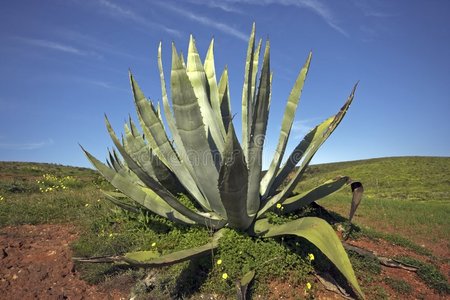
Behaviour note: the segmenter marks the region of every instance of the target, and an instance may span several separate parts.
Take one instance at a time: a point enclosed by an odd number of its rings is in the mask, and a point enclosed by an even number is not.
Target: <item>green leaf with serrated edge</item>
[[[228,129],[232,118],[231,112],[230,99],[229,89],[228,76],[228,71],[226,66],[221,76],[219,83],[218,94],[219,92],[220,105],[221,117],[223,125],[225,129]]]
[[[310,190],[305,192],[288,198],[282,203],[283,209],[282,213],[289,213],[293,211],[308,205],[313,202],[321,199],[337,191],[343,187],[349,181],[349,177],[345,176],[329,180],[322,184]]]
[[[162,45],[160,42],[158,49],[158,66],[160,74],[160,80],[162,92],[162,97],[164,112],[168,125],[175,143],[176,148],[175,149],[181,162],[188,171],[196,185],[199,186],[201,185],[197,178],[192,165],[188,157],[188,155],[182,141],[177,128],[175,120],[170,107],[169,100],[167,94],[166,85],[162,61]],[[200,192],[200,196],[203,198],[202,202],[207,203],[203,196]]]
[[[160,160],[172,170],[179,180],[196,201],[201,206],[207,211],[211,211],[211,207],[209,203],[203,195],[196,183],[190,174],[186,166],[180,161],[167,136],[164,129],[149,102],[145,97],[130,72],[130,79],[132,86],[135,102],[141,122],[141,127],[146,128],[156,144],[156,148],[152,148],[158,156]]]
[[[200,187],[212,209],[226,219],[226,213],[220,199],[220,194],[218,188],[218,171],[215,164],[214,156],[220,155],[216,152],[213,152],[210,147],[208,139],[206,135],[200,107],[189,79],[176,52],[175,46],[173,45],[172,61],[171,84],[172,97],[174,114],[178,131],[191,161],[194,166],[194,171],[197,178],[201,183]]]
[[[164,128],[164,123],[162,118],[161,109],[160,103],[158,100],[156,111],[158,117],[160,121]]]
[[[130,71],[129,73],[129,78],[135,102],[136,109],[141,126],[143,129],[147,140],[156,154],[165,164],[170,166],[168,161],[174,162],[177,158],[176,155],[168,138],[151,102],[145,97]]]
[[[296,220],[280,225],[269,224],[267,219],[258,220],[254,225],[255,233],[263,237],[273,237],[287,235],[293,235],[307,239],[310,242],[314,245],[331,261],[347,280],[351,286],[360,297],[364,299],[364,295],[358,283],[348,256],[339,239],[331,226],[325,221],[316,217],[307,217]]]
[[[155,174],[155,171],[152,166],[151,161],[147,158],[150,156],[151,150],[145,142],[142,136],[138,135],[134,135],[126,123],[124,126],[125,136],[123,139],[123,143],[125,150],[131,157],[134,160],[142,167],[145,172],[155,179],[158,180]]]
[[[281,182],[285,179],[279,175],[287,176],[290,172],[289,167],[285,168],[287,165],[292,166],[292,170],[295,167],[296,163],[302,159],[301,165],[297,169],[294,176],[282,191],[271,198],[264,204],[262,209],[258,213],[258,218],[262,217],[267,210],[274,205],[285,200],[295,187],[315,153],[336,128],[344,116],[353,99],[357,84],[356,84],[346,102],[340,110],[335,116],[331,117],[313,129],[302,141],[296,148],[287,161],[280,173],[275,180]],[[272,188],[277,188],[275,181]],[[300,155],[295,155],[296,150]]]
[[[257,97],[255,104],[255,110],[252,120],[252,132],[250,139],[247,165],[249,170],[247,205],[248,213],[251,217],[255,216],[260,206],[260,198],[259,189],[261,177],[262,157],[263,146],[266,132],[268,115],[268,107],[270,91],[270,64],[269,60],[270,54],[270,45],[267,41],[264,57]]]
[[[252,101],[253,106],[250,106],[249,118],[252,118],[253,113],[252,109],[255,103],[256,99],[256,90],[257,78],[259,61],[261,48],[262,48],[262,39],[259,39],[259,41],[254,54],[253,56],[252,69],[251,89],[251,93],[253,101],[253,103]]]
[[[181,184],[178,179],[168,167],[155,155],[153,155],[152,151],[145,143],[142,137],[138,135],[135,137],[131,132],[126,123],[125,126],[125,140],[124,146],[125,150],[130,156],[142,169],[154,179],[159,182],[173,194],[176,195],[179,193],[185,193],[186,191]]]
[[[263,198],[267,197],[274,179],[279,169],[285,150],[287,144],[297,108],[298,106],[302,91],[311,61],[312,53],[310,52],[306,61],[298,76],[289,96],[284,113],[278,144],[274,154],[274,156],[268,170],[261,181],[260,192]]]
[[[252,91],[253,73],[258,71],[253,69],[253,65],[255,46],[255,23],[253,23],[252,29],[249,40],[246,59],[244,76],[244,80],[242,92],[242,146],[244,154],[248,162],[249,140],[251,133],[249,129],[251,122],[251,118],[249,115],[250,109],[252,105],[253,100],[252,99],[253,95]]]
[[[117,206],[123,209],[124,210],[129,211],[134,213],[138,213],[142,210],[140,209],[134,205],[132,205],[118,199],[117,200],[116,194],[118,194],[119,193],[115,193],[101,190],[103,191],[102,192],[106,197],[107,199]]]
[[[221,168],[219,174],[219,189],[222,202],[226,210],[228,223],[230,227],[244,230],[248,228],[252,222],[253,219],[248,216],[247,211],[247,202],[248,172],[244,154],[238,141],[231,121],[228,130]]]
[[[162,45],[160,42],[158,49],[158,65],[160,76],[160,81],[162,92],[162,96],[164,112],[167,122],[176,146],[176,151],[182,163],[186,167],[196,184],[200,185],[197,179],[191,163],[189,159],[188,160],[188,155],[182,141],[176,126],[175,120],[170,107],[169,100],[167,94],[166,85],[162,61]]]
[[[215,119],[220,120],[222,116],[221,115],[220,103],[218,87],[216,78],[214,58],[214,39],[212,39],[210,45],[208,49],[204,63],[204,69],[206,74],[208,86],[207,92],[209,89],[209,98],[213,112],[215,113]],[[226,129],[224,126],[223,122],[216,122],[221,132],[222,137],[226,138]]]
[[[190,249],[182,250],[178,251],[155,258],[154,259],[153,254],[146,251],[144,253],[134,252],[134,259],[127,258],[127,254],[123,258],[124,261],[131,265],[141,267],[161,267],[170,265],[178,263],[211,253],[215,249],[219,246],[219,239],[223,236],[223,231],[219,229],[213,236],[210,242],[204,245],[196,247]]]
[[[255,271],[253,270],[248,272],[247,272],[240,281],[240,283],[241,287],[246,286],[248,286],[253,279],[255,275]]]
[[[248,286],[251,282],[253,279],[255,275],[255,271],[252,270],[252,271],[247,272],[240,281],[236,282],[237,294],[237,299],[239,300],[243,300],[247,299],[247,294]]]
[[[88,152],[82,148],[87,157],[96,169],[116,188],[133,200],[155,213],[172,221],[187,224],[195,224],[196,222],[179,213],[170,206],[153,191],[152,190],[135,184],[127,178],[119,174],[102,163],[94,157]]]
[[[191,210],[185,206],[161,184],[147,174],[142,169],[128,154],[120,143],[115,134],[107,118],[105,118],[106,124],[112,140],[129,167],[143,183],[168,204],[180,213],[192,220],[200,224],[207,224],[213,228],[222,227],[226,222],[217,218],[213,220],[214,214],[200,214]],[[161,164],[160,168],[166,167]]]
[[[207,79],[206,74],[196,47],[194,39],[191,34],[189,45],[186,73],[198,102],[200,109],[205,132],[206,135],[209,130],[215,145],[220,154],[223,153],[224,145],[224,136],[221,131],[217,121],[217,117],[212,108],[209,98],[209,94],[207,90]],[[173,101],[173,94],[172,99]]]
[[[302,159],[304,154],[308,152],[312,159],[312,157],[318,149],[333,132],[337,127],[344,117],[353,100],[358,83],[356,83],[351,92],[345,103],[341,108],[337,114],[329,118],[322,123],[317,126],[308,135],[316,136],[315,130],[321,134],[317,137],[321,140],[320,144],[315,142],[316,138],[313,138],[313,145],[315,150],[310,151],[310,143],[307,143],[306,147],[301,146],[301,142],[296,148],[286,163],[286,164],[277,176],[276,180],[279,184],[275,188],[284,180],[295,167],[296,164]],[[307,135],[304,140],[310,140]],[[294,153],[298,148],[300,152]],[[305,167],[308,165],[306,163]]]
[[[147,261],[161,257],[160,256],[160,255],[157,251],[153,251],[151,250],[149,251],[143,251],[129,252],[124,255],[124,258],[128,260],[137,261]]]

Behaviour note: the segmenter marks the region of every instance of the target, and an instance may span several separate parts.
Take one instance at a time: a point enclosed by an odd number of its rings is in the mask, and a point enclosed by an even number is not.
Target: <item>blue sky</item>
[[[113,146],[104,127],[103,114],[107,114],[116,130],[122,133],[122,126],[129,115],[136,120],[127,73],[130,67],[147,96],[154,101],[161,99],[157,61],[157,46],[161,40],[167,77],[169,70],[171,41],[175,42],[178,49],[187,52],[189,33],[195,36],[200,54],[204,57],[211,37],[215,38],[216,71],[220,72],[228,65],[233,113],[237,114],[235,125],[240,132],[240,104],[247,40],[252,23],[256,22],[258,36],[271,39],[271,66],[274,73],[271,110],[265,156],[266,163],[270,158],[277,141],[285,103],[293,83],[310,50],[314,52],[311,67],[296,117],[288,150],[293,148],[308,130],[337,111],[348,96],[354,83],[360,81],[354,102],[340,126],[316,154],[313,163],[353,160],[389,156],[419,155],[424,156],[450,156],[450,18],[450,1],[366,0],[321,1],[317,0],[189,0],[185,1],[65,0],[16,0],[3,3],[0,14],[0,160],[47,162],[78,166],[91,166],[78,147],[79,142],[100,159],[106,158],[107,148]]]

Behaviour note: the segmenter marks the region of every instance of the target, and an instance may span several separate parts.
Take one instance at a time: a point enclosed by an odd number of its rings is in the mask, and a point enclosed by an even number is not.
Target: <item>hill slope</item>
[[[297,190],[313,186],[322,182],[340,175],[346,175],[363,183],[365,190],[365,197],[370,198],[406,199],[411,200],[419,200],[450,201],[450,157],[395,157],[391,158],[380,158],[365,160],[315,165],[309,167],[299,185]]]

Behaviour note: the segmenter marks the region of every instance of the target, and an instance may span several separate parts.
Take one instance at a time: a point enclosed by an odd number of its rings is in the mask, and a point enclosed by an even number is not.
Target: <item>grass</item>
[[[405,281],[401,279],[386,277],[384,280],[384,282],[390,286],[393,289],[400,294],[407,295],[412,291],[412,288],[410,284]]]
[[[418,268],[417,273],[420,278],[428,285],[439,293],[444,295],[446,294],[450,294],[450,285],[447,280],[445,276],[441,273],[437,267],[429,263],[424,262],[410,257],[405,256],[401,256],[396,258],[399,261]]]
[[[447,249],[450,245],[448,241],[448,232],[450,232],[450,179],[450,158],[424,157],[400,157],[398,158],[385,158],[311,166],[295,190],[299,191],[310,188],[331,178],[341,175],[347,175],[362,182],[365,190],[362,202],[353,221],[370,231],[395,233],[414,242],[415,244],[429,246],[439,244],[442,249]],[[344,216],[348,216],[351,197],[351,192],[349,188],[344,189],[319,201],[321,205]]]
[[[99,189],[112,189],[96,172],[89,169],[68,167],[51,164],[13,163],[0,162],[0,227],[23,224],[64,223],[76,224],[81,232],[80,238],[72,246],[76,256],[117,255],[128,251],[153,250],[163,254],[204,244],[212,233],[202,227],[185,227],[173,224],[161,218],[146,214],[131,214],[118,209],[105,200]],[[313,166],[309,168],[296,190],[302,190],[339,175],[348,175],[363,182],[365,189],[364,199],[354,219],[360,229],[359,233],[372,238],[380,238],[411,249],[420,254],[432,257],[432,252],[421,244],[448,242],[447,234],[450,230],[450,192],[448,188],[450,181],[450,158],[412,158],[391,158]],[[234,282],[250,270],[256,270],[255,283],[250,287],[253,292],[262,295],[269,293],[267,284],[274,278],[281,279],[295,286],[304,286],[312,269],[311,263],[306,258],[308,253],[314,253],[316,259],[313,263],[314,268],[321,270],[327,269],[327,260],[311,245],[302,240],[289,238],[270,240],[255,239],[228,230],[215,255],[163,268],[159,273],[150,291],[138,283],[137,288],[144,290],[150,298],[188,298],[199,291],[203,293],[219,293],[230,296],[234,295]],[[85,279],[92,283],[98,283],[115,276],[126,274],[133,278],[141,278],[145,275],[139,270],[103,264],[82,264],[77,267]],[[376,281],[380,273],[380,265],[376,262],[351,253],[350,258],[362,285]],[[347,188],[318,202],[323,206],[345,216],[348,212],[351,193]],[[421,268],[422,279],[441,293],[448,293],[448,285],[443,285],[442,276],[433,265],[422,263]],[[397,279],[388,279],[387,284],[400,294],[409,288]],[[381,299],[388,298],[386,291],[372,287],[365,291]],[[271,222],[286,222],[273,214]],[[306,215],[315,214],[314,208],[302,212]],[[224,273],[228,275],[227,279],[221,278]],[[219,259],[223,262],[217,265]]]

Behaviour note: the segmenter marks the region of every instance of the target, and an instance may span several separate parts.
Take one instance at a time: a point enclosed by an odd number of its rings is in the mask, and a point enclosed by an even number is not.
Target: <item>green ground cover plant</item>
[[[396,258],[399,261],[418,268],[417,273],[420,278],[427,284],[434,289],[439,293],[445,295],[450,293],[450,285],[447,280],[445,276],[441,273],[437,267],[432,264],[421,261],[420,260],[405,256],[400,256]]]

